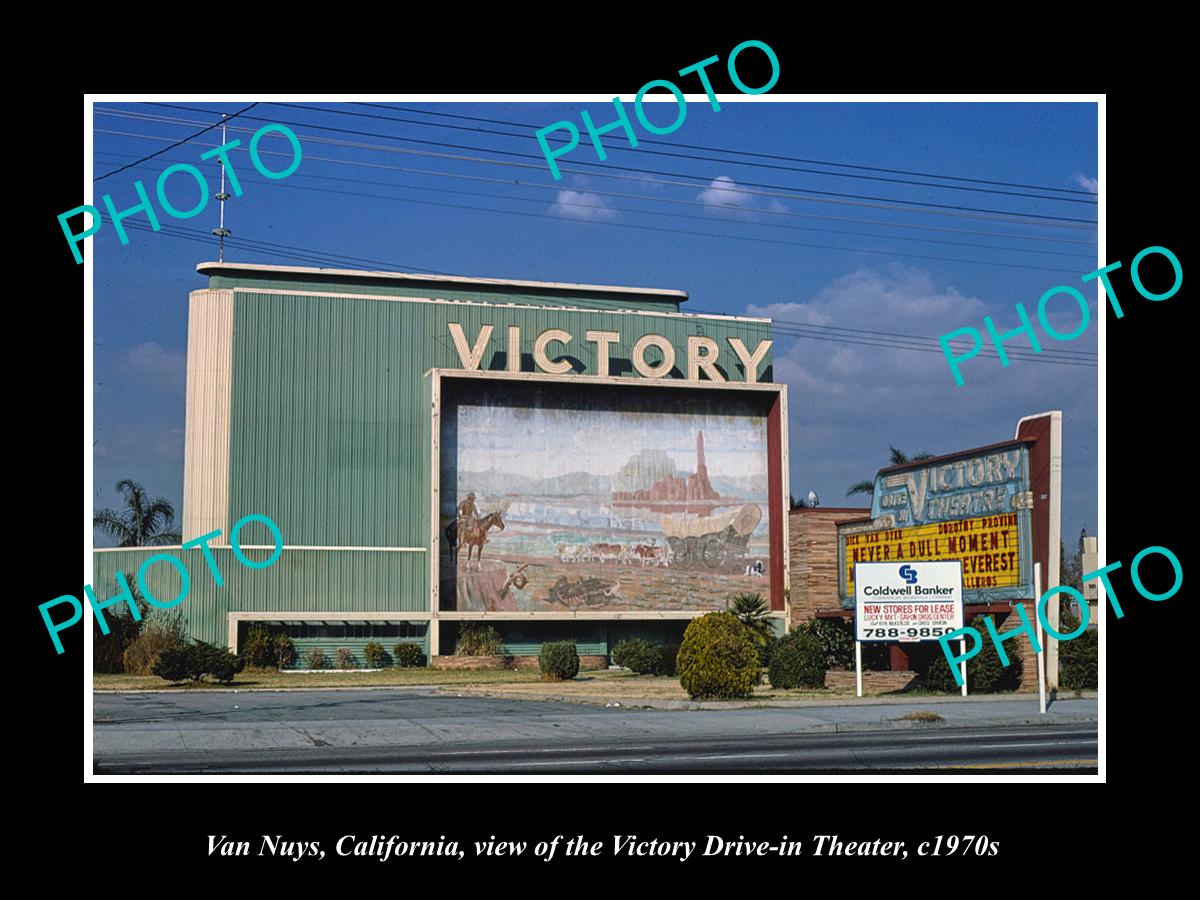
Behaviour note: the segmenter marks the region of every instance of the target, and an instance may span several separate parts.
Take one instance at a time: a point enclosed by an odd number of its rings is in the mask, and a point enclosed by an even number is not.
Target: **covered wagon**
[[[761,509],[755,503],[747,503],[735,510],[708,516],[698,516],[683,514],[665,515],[660,518],[660,527],[672,551],[672,565],[716,569],[742,565],[751,535],[762,519]]]

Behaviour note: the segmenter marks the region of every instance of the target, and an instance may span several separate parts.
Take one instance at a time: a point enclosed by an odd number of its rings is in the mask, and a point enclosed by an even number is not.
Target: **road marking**
[[[759,753],[757,754],[747,753],[741,754],[713,755],[693,757],[673,757],[671,758],[686,759],[710,760],[721,759],[740,759],[757,758],[786,757],[794,755],[793,753]]]
[[[1097,744],[1097,740],[1080,740],[1078,741],[1055,741],[1033,742],[1014,743],[979,745],[974,745],[968,749],[980,750],[987,749],[1000,749],[1019,748],[1044,746],[1061,746],[1078,744],[1089,745]]]
[[[1068,760],[1046,761],[1012,762],[1004,763],[957,765],[945,766],[945,768],[980,769],[985,768],[1010,768],[1048,766],[1089,765],[1098,765],[1098,759],[1066,759]]]

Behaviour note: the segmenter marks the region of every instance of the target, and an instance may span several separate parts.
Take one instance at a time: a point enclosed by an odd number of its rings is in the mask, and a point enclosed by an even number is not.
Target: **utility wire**
[[[690,144],[674,141],[667,141],[645,138],[638,142],[656,145],[691,149],[735,155],[869,171],[935,178],[971,183],[1022,188],[1091,196],[1093,192],[1074,189],[957,176],[892,168],[858,165],[832,161],[812,159]],[[357,102],[352,105],[384,109],[437,117],[483,122],[537,130],[545,126],[498,119],[424,110],[394,105]]]
[[[1003,216],[925,209],[893,204],[878,204],[833,198],[804,196],[789,192],[762,191],[739,188],[727,188],[732,193],[780,198],[819,203],[829,203],[912,213],[1006,222],[1025,225],[1035,225],[1049,228],[1094,229],[1094,224],[1074,224],[1044,221],[1028,222]],[[354,148],[472,162],[507,167],[537,169],[541,167],[532,164],[419,150],[383,146],[304,135],[306,141]],[[389,169],[396,168],[386,164],[324,158],[309,156],[314,160],[371,168]],[[564,168],[563,172],[645,183],[646,178],[612,173],[580,173]],[[96,129],[96,133],[101,133],[161,141],[169,138],[114,130]],[[683,187],[693,190],[700,186],[689,182],[660,181],[656,184]],[[232,131],[242,130],[248,132],[252,129],[239,129],[235,126]]]
[[[831,326],[812,326],[801,323],[775,319],[770,323],[761,323],[762,328],[791,337],[896,350],[909,350],[941,354],[940,347],[924,346],[916,342],[927,339],[922,337],[886,332],[870,332],[853,329],[835,329]],[[309,250],[271,242],[231,238],[229,242],[243,247],[249,251],[277,258],[281,257],[319,264],[329,262],[340,265],[343,258],[380,266],[384,269],[412,268],[393,262]],[[1080,359],[1058,358],[1048,355],[1067,351],[1044,351],[1039,355],[1023,348],[1006,349],[1008,357],[1014,360],[1086,367],[1095,367],[1095,363]],[[204,244],[210,243],[208,236],[203,232],[172,225],[161,225],[159,233]],[[834,334],[819,334],[821,328],[840,331],[862,331],[862,335],[882,335],[883,339],[856,335],[847,337]],[[154,234],[154,228],[139,221],[127,221],[125,227]],[[993,349],[984,348],[979,355],[983,358],[999,358]],[[590,300],[580,301],[590,307],[607,306],[606,301]],[[694,310],[724,317],[730,314],[712,311]],[[614,303],[613,308],[630,309]],[[424,268],[420,271],[442,274]]]
[[[746,209],[757,214],[872,225],[878,227],[889,227],[1020,240],[1074,244],[1091,246],[1096,243],[1095,239],[1079,240],[1071,238],[1016,234],[1009,232],[996,232],[838,216],[829,216],[778,209]],[[562,191],[566,189],[562,185],[533,182],[427,169],[375,165],[389,170],[436,177],[475,181],[540,190]],[[694,206],[711,209],[711,205],[698,201],[603,190],[589,187],[585,190],[590,194],[639,200],[656,203]],[[170,117],[128,113],[120,111],[103,111],[105,115],[174,123],[181,121]],[[348,160],[308,157],[316,160],[348,165],[369,165]],[[387,182],[374,182],[345,179],[359,183],[392,186]],[[131,133],[99,130],[98,133],[127,134]],[[331,176],[315,176],[297,173],[298,177],[303,176],[317,178]],[[282,157],[283,153],[273,153]],[[1015,223],[1023,226],[1028,223]]]
[[[720,224],[818,232],[824,234],[840,234],[854,237],[892,240],[974,248],[1011,253],[1027,253],[1090,260],[1091,256],[1085,253],[1019,247],[1015,248],[986,244],[899,235],[886,235],[830,228],[732,219]],[[468,191],[303,173],[294,173],[293,177],[362,185],[371,185],[402,190],[412,190],[545,205],[547,199],[537,197],[523,197],[475,191]],[[603,213],[614,212],[695,220],[715,224],[712,217],[649,209],[637,209],[621,206],[602,206],[590,203],[573,201],[559,197],[553,206],[593,210]],[[546,185],[524,185],[520,182],[507,182],[502,179],[484,179],[502,184],[556,189]],[[609,196],[620,196],[649,200],[655,199],[637,195],[588,191]],[[780,214],[771,210],[746,210],[731,207],[732,212]],[[706,208],[712,208],[701,202],[681,200],[668,200],[672,202]],[[131,155],[95,151],[104,155],[125,156]],[[886,227],[887,223],[866,222]],[[267,155],[267,151],[262,151],[259,155]]]
[[[917,201],[902,201],[894,198],[836,192],[755,182],[744,182],[747,186],[777,190],[785,190],[821,196],[887,203],[902,203],[932,209],[964,211],[1094,225],[1094,220],[1077,218]],[[545,166],[544,155],[523,153],[478,146],[400,137],[395,135],[271,118],[245,116],[249,120],[270,122],[304,128],[312,128],[364,137],[381,138],[389,140],[519,158],[539,160],[541,168]],[[702,181],[710,180],[705,176],[616,165],[605,162],[591,163],[577,160],[573,164],[605,169],[613,169],[678,178],[689,178]],[[155,103],[153,105],[212,115],[212,110],[179,104]]]
[[[980,265],[1057,273],[1074,272],[1071,268],[1036,266],[1020,263],[948,257],[793,241],[738,235],[597,220],[581,220],[582,224],[622,228],[739,241],[816,249],[844,251],[884,256]],[[551,219],[561,221],[561,217],[545,213],[537,213],[400,197],[389,197],[374,193],[348,191],[279,182],[275,182],[276,186],[286,189],[311,191],[394,202],[415,204],[529,218]]]
[[[1056,197],[1019,191],[1013,191],[875,176],[749,161],[730,160],[709,156],[640,148],[643,141],[639,140],[640,155],[653,155],[718,163],[724,165],[751,167],[849,179],[929,187],[946,190],[974,192],[1091,205],[1097,205],[1097,199],[1077,199],[1072,197]],[[473,126],[462,126],[400,117],[375,114],[295,103],[269,103],[274,106],[402,123],[431,128],[441,128],[529,140],[533,135],[529,132],[517,133]],[[618,143],[613,149],[630,150],[635,149]]]
[[[220,126],[221,124],[239,116],[258,105],[257,101],[232,114],[228,115],[222,114],[222,120],[205,127],[191,135],[145,157],[100,176],[94,178],[93,183],[100,181],[126,170],[138,164],[154,158],[164,153]]]

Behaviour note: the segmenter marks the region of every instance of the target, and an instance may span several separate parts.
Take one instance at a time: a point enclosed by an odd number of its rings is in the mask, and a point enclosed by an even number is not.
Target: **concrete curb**
[[[636,710],[688,710],[692,711],[742,709],[787,708],[863,707],[908,705],[931,706],[970,703],[1027,700],[1036,708],[1039,697],[1034,693],[1013,693],[997,695],[962,696],[866,697],[811,698],[807,699],[761,699],[714,701],[697,701],[651,698],[636,698],[595,695],[561,695],[480,689],[465,690],[444,685],[436,687],[439,693],[452,693],[460,696],[487,697],[499,699],[573,703]],[[1086,692],[1080,698],[1068,697],[1048,702],[1048,710],[1066,700],[1099,698],[1095,692]]]

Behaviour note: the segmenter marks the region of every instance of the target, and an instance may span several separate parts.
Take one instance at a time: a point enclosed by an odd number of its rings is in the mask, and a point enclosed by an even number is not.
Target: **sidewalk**
[[[800,708],[898,706],[922,709],[946,705],[950,707],[977,704],[1013,704],[1017,707],[1031,709],[1033,714],[1039,715],[1039,695],[1035,692],[974,695],[911,695],[905,694],[867,695],[861,698],[844,694],[829,697],[781,698],[752,698],[744,700],[702,701],[648,697],[634,697],[600,691],[564,693],[548,685],[534,685],[518,690],[479,685],[439,686],[439,692],[461,697],[471,696],[515,700],[564,702],[632,709],[661,710],[723,710],[753,708]],[[1069,703],[1090,702],[1094,714],[1098,697],[1097,692],[1083,692],[1080,698],[1075,698],[1073,692],[1065,692],[1057,700],[1047,697],[1047,715],[1053,707]]]
[[[1036,695],[990,699],[935,698],[831,704],[796,701],[790,708],[771,703],[690,713],[674,709],[606,708],[584,703],[536,702],[466,696],[456,699],[453,692],[404,690],[347,692],[248,692],[237,695],[200,692],[163,695],[111,694],[99,699],[93,734],[97,756],[186,752],[353,747],[413,747],[454,744],[464,746],[562,746],[570,742],[608,746],[636,741],[708,741],[732,737],[903,730],[948,733],[957,728],[1074,725],[1092,731],[1098,718],[1096,699],[1064,700],[1050,705],[1045,716],[1038,713]],[[903,718],[907,713],[934,712],[942,718],[931,723]]]

